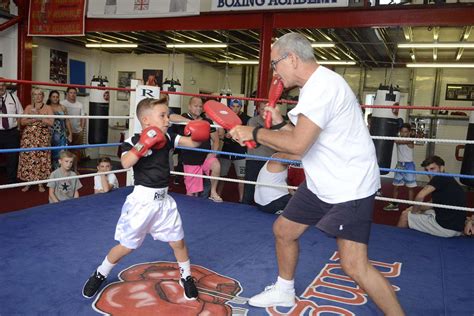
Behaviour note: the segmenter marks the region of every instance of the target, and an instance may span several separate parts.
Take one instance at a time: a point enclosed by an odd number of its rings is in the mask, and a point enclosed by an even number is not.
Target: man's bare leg
[[[276,252],[279,270],[279,276],[284,279],[291,280],[294,278],[294,274],[298,260],[299,252],[299,238],[308,227],[308,225],[300,224],[289,220],[282,216],[279,216],[275,222],[273,228],[275,239]]]
[[[400,316],[405,314],[391,285],[387,280],[379,271],[372,266],[368,259],[367,252],[367,245],[365,244],[339,238],[338,237],[337,241],[342,269],[349,276],[361,287],[382,311],[386,316]]]

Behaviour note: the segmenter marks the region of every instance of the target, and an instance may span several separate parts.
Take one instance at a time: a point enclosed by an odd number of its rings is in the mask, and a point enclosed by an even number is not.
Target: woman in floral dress
[[[69,119],[55,119],[52,127],[52,131],[51,146],[67,146],[72,140],[72,129],[71,124]],[[64,106],[59,103],[60,97],[60,93],[56,90],[52,90],[49,94],[46,104],[51,106],[52,110],[55,115],[67,115],[67,110]],[[53,171],[59,167],[59,162],[58,162],[60,150],[52,150],[51,155]]]
[[[34,181],[48,179],[51,171],[51,151],[30,151],[28,152],[21,152],[19,156],[18,179],[25,181]],[[38,118],[21,118],[20,123],[22,127],[21,148],[46,147],[51,147],[51,128],[55,119],[51,118],[40,119]],[[32,93],[33,104],[28,105],[24,110],[24,114],[43,115],[53,115],[53,111],[49,105],[44,104],[44,94],[41,89],[35,88]],[[39,183],[39,192],[45,192],[44,186]],[[30,185],[26,185],[22,190],[24,193],[30,189]]]

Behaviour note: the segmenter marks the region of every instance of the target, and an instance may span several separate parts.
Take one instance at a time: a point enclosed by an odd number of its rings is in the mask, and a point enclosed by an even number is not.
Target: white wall
[[[388,68],[363,70],[355,67],[338,67],[334,70],[342,75],[356,94],[362,101],[365,94],[375,92],[380,84],[391,84],[398,85],[403,93],[407,95],[412,91],[413,100],[408,100],[411,105],[432,106],[434,94],[440,96],[439,106],[470,106],[471,102],[455,101],[444,100],[446,84],[450,83],[474,83],[474,72],[469,70],[461,69],[442,70],[440,90],[435,92],[435,77],[436,71],[432,69],[418,69],[396,68],[392,70]],[[150,54],[137,55],[133,54],[110,54],[61,43],[51,39],[35,38],[34,43],[39,45],[33,52],[33,79],[40,81],[49,81],[49,50],[52,48],[68,52],[70,58],[86,62],[86,78],[89,82],[93,75],[97,75],[100,66],[103,74],[109,78],[110,86],[117,87],[118,71],[135,71],[137,77],[141,79],[143,69],[162,69],[164,73],[163,79],[167,78],[171,79],[171,71],[172,59],[170,55]],[[218,93],[229,85],[225,83],[225,69],[221,64],[217,67],[200,62],[188,56],[177,54],[174,58],[174,70],[173,79],[180,79],[184,92],[195,93],[204,90],[214,93]],[[467,132],[467,123],[463,121],[441,120],[436,131],[438,138],[464,139]],[[446,159],[448,172],[458,173],[462,163],[454,160],[454,149],[456,145],[445,145],[437,144],[434,152]],[[231,90],[234,95],[242,95],[241,86],[242,66],[233,66],[228,68],[228,76]],[[110,115],[129,115],[129,102],[116,100],[116,94],[111,92]],[[415,160],[418,165],[426,157],[426,144],[420,144],[415,147]],[[109,142],[119,142],[121,132],[114,128],[109,130]],[[116,148],[101,149],[100,154],[116,155]],[[189,97],[183,97],[181,106],[182,111],[186,111]],[[110,120],[110,125],[124,125],[125,120]],[[427,115],[431,112],[426,110],[414,110],[413,114]],[[254,67],[255,75],[257,81],[258,67]],[[87,97],[80,100],[87,105],[88,101]],[[410,80],[413,71],[413,84]],[[7,40],[4,36],[0,40]]]
[[[0,32],[0,52],[3,56],[3,65],[0,69],[0,76],[7,78],[17,79],[18,61],[17,63],[18,55],[18,28],[16,24]],[[10,10],[11,14],[17,14],[17,8],[13,1],[10,1]],[[1,24],[7,21],[6,19],[0,18],[0,24]]]

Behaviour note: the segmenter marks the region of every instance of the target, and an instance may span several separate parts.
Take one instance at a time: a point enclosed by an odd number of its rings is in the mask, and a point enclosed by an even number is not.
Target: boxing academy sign
[[[343,7],[347,7],[349,0],[212,0],[212,4],[211,11],[227,11],[250,10],[281,10],[311,8]]]

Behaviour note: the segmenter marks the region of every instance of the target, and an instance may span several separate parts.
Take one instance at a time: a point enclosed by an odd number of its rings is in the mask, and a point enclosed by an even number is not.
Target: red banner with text
[[[83,36],[85,29],[85,10],[86,0],[30,0],[28,31],[28,35],[33,36]]]

